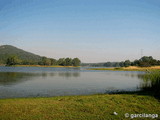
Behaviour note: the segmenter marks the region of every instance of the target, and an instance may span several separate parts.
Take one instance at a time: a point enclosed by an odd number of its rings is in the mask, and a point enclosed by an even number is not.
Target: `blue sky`
[[[122,61],[128,59],[132,60],[141,58],[141,49],[143,49],[143,55],[150,56],[150,55],[157,59],[160,59],[160,54],[158,53],[160,50],[160,0],[0,0],[0,44],[8,44],[16,46],[23,49],[43,56],[52,57],[57,59],[63,57],[72,57],[70,58],[78,57],[84,62],[95,62],[118,61]]]

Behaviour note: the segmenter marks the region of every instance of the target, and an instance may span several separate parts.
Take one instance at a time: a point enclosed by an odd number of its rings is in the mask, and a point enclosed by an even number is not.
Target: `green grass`
[[[152,71],[148,71],[150,72],[146,73],[145,78],[145,80],[158,81],[160,81],[160,71],[158,70],[154,70]]]
[[[151,94],[160,99],[160,71],[156,70],[153,71],[150,71],[146,73],[143,79],[144,79],[143,90],[145,91],[149,91]]]
[[[148,113],[156,114],[160,113],[160,103],[158,100],[151,96],[140,95],[134,94],[113,94],[111,95],[100,95],[78,96],[68,96],[64,97],[42,98],[28,98],[6,99],[1,99],[0,102],[0,120],[125,120],[124,114],[127,113],[133,114]],[[117,116],[113,114],[114,111],[118,113],[118,115]]]

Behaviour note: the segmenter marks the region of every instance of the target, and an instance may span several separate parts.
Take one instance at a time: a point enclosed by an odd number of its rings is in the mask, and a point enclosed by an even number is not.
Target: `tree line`
[[[61,58],[57,60],[52,58],[42,57],[41,56],[41,60],[37,61],[27,60],[23,60],[18,57],[19,56],[14,55],[13,56],[9,56],[6,60],[6,65],[10,66],[13,65],[41,65],[52,66],[56,65],[54,66],[58,65],[63,66],[80,66],[81,62],[79,58],[72,58],[74,59],[70,58]]]
[[[94,67],[122,67],[135,66],[144,67],[148,67],[153,66],[160,65],[160,60],[157,60],[155,59],[151,56],[143,56],[143,57],[137,60],[132,61],[128,60],[123,61],[119,62],[111,62],[97,63],[84,63],[80,64],[83,66]]]
[[[81,62],[79,58],[61,58],[57,60],[52,58],[42,57],[41,58],[39,61],[25,60],[20,59],[18,56],[14,55],[9,57],[6,60],[6,65],[36,65],[41,65],[52,66],[56,65],[65,66],[80,66],[81,64]],[[128,60],[123,61],[119,62],[114,62],[98,63],[91,63],[93,64],[87,63],[82,63],[82,66],[86,66],[99,67],[124,67],[133,66],[148,67],[153,66],[160,65],[160,60],[157,60],[155,59],[151,56],[143,56],[143,57],[137,60],[132,61]]]
[[[138,60],[134,60],[132,63],[130,60],[126,60],[121,62],[110,62],[104,63],[104,66],[107,67],[122,67],[135,66],[144,67],[148,67],[153,66],[160,65],[160,60],[157,60],[155,59],[151,56],[144,56]]]

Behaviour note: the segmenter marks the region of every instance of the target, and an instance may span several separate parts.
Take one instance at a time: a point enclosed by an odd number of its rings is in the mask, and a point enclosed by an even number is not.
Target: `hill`
[[[41,60],[41,56],[33,54],[34,53],[27,52],[23,50],[10,45],[3,45],[1,46],[0,47],[0,64],[5,64],[6,60],[9,56],[15,55],[22,60],[27,61],[34,61],[32,62],[40,61]]]
[[[0,65],[5,65],[9,66],[16,65],[40,65],[51,66],[55,65],[64,66],[80,66],[81,62],[79,58],[60,58],[57,60],[53,58],[48,58],[44,56],[40,56],[23,50],[13,46],[9,45],[4,45],[0,46]]]

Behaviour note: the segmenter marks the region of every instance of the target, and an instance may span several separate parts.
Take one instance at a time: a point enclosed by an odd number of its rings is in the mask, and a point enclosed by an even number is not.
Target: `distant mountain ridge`
[[[37,61],[41,60],[42,57],[38,55],[28,52],[18,48],[11,45],[4,45],[0,46],[0,64],[5,64],[6,59],[10,56],[13,55],[19,56],[17,57],[21,59],[21,60],[32,61]]]

